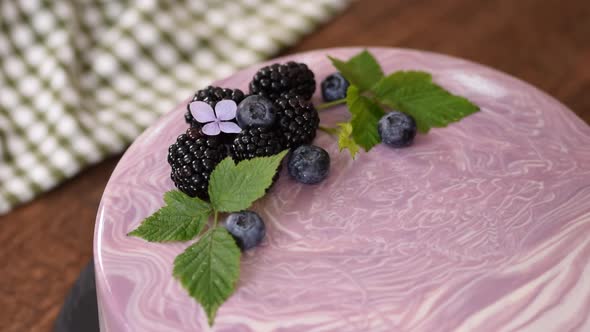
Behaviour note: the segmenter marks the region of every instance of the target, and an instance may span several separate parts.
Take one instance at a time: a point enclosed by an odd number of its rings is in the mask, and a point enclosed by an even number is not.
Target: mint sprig
[[[186,241],[194,238],[202,232],[209,219],[213,216],[213,225],[194,243],[175,259],[173,274],[181,283],[188,293],[200,303],[207,315],[209,324],[213,325],[217,309],[234,293],[239,275],[240,250],[231,235],[222,227],[218,227],[217,222],[220,212],[237,212],[248,208],[257,200],[263,196],[270,185],[282,160],[289,150],[286,150],[274,156],[253,158],[236,164],[229,156],[221,161],[212,172],[208,189],[211,203],[205,202],[198,198],[192,198],[179,191],[175,190],[165,193],[164,198],[166,205],[144,220],[135,230],[127,235],[139,237],[151,242]]]
[[[384,77],[383,71],[374,57],[368,51],[364,50],[347,61],[329,57],[333,64],[350,83],[345,101],[352,116],[350,122],[333,129],[338,131],[339,144],[340,150],[348,149],[354,159],[360,145],[366,152],[381,141],[377,132],[377,124],[381,116],[391,109],[403,112],[412,116],[416,121],[419,132],[426,133],[433,127],[444,127],[478,111],[478,107],[465,98],[454,95],[432,81],[431,74],[421,71],[398,71]]]

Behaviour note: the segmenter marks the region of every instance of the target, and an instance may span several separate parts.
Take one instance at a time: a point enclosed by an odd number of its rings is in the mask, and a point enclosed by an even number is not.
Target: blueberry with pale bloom
[[[218,135],[222,132],[232,134],[241,132],[241,128],[236,123],[232,121],[236,117],[237,105],[233,100],[224,99],[216,103],[214,110],[208,103],[200,101],[194,101],[189,104],[189,109],[195,120],[203,125],[202,130],[203,134],[210,136]]]

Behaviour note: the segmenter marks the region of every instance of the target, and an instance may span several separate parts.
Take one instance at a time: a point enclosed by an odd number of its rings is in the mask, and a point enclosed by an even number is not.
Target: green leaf
[[[328,56],[332,63],[351,84],[357,86],[361,92],[371,89],[378,81],[384,77],[383,72],[379,64],[373,56],[366,50],[365,50],[345,62],[339,59]]]
[[[153,242],[186,241],[192,239],[200,233],[206,223],[208,218],[212,211],[209,204],[197,198],[192,198],[177,190],[166,192],[164,198],[166,205],[144,220],[139,227],[128,234],[130,236],[140,237],[148,241]]]
[[[268,157],[259,157],[242,161],[236,165],[230,157],[226,158],[219,163],[213,171],[209,183],[209,194],[211,203],[216,210],[222,212],[236,212],[249,208],[254,201],[264,196],[266,189],[272,184],[272,180],[283,158],[287,154],[288,149],[276,155]]]
[[[203,307],[208,317],[209,326],[213,324],[217,310],[235,290],[240,271],[240,251],[233,238],[224,227],[217,227],[204,234],[202,238],[175,258],[173,274],[188,292],[190,296],[196,299]]]
[[[339,150],[348,149],[350,153],[352,158],[354,159],[360,148],[359,147],[351,136],[352,134],[352,126],[350,122],[345,123],[339,123],[338,125],[340,128],[338,135],[338,140]]]
[[[432,78],[431,74],[426,72],[420,71],[397,71],[383,78],[375,85],[373,90],[375,91],[377,95],[384,94],[386,95],[391,92],[396,90],[400,87],[409,86],[415,84],[432,82]]]
[[[365,151],[369,151],[372,147],[380,142],[380,137],[378,133],[378,122],[385,113],[381,107],[369,98],[360,94],[360,92],[356,86],[350,85],[347,91],[347,106],[352,115],[350,123],[352,127],[352,136],[356,144],[360,145]]]
[[[441,87],[432,82],[431,74],[421,72],[405,72],[401,71],[392,74],[386,77],[376,84],[373,90],[376,98],[380,103],[413,116],[417,123],[418,130],[423,133],[427,133],[432,127],[445,127],[449,124],[460,120],[465,117],[478,111],[478,107],[465,98],[453,95]]]

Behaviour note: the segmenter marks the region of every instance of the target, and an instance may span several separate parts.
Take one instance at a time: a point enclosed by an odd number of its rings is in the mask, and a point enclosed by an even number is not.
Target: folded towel
[[[0,2],[0,214],[6,213],[17,204],[28,201],[78,173],[82,168],[122,151],[130,142],[159,116],[200,88],[245,66],[269,57],[285,47],[291,45],[346,6],[348,0],[237,0],[233,1],[207,0],[170,1],[166,0],[118,1],[89,0],[18,0]]]

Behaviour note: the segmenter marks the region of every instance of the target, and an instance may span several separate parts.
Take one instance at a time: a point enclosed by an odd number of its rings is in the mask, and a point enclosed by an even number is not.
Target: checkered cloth
[[[1,0],[0,5],[0,214],[6,213],[16,205],[30,200],[76,174],[83,168],[122,151],[130,142],[159,116],[169,110],[177,103],[214,80],[229,75],[239,68],[259,61],[294,43],[301,37],[345,7],[347,0],[240,0],[232,1],[210,0],[141,0],[129,1],[107,0]]]

